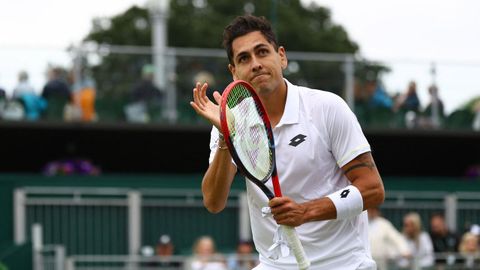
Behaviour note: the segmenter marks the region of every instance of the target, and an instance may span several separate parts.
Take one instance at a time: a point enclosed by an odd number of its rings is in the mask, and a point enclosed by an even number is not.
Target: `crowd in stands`
[[[460,108],[450,114],[445,113],[444,104],[440,96],[438,85],[432,85],[428,87],[429,100],[427,104],[422,104],[419,98],[416,81],[410,81],[403,92],[390,95],[380,80],[370,79],[365,81],[357,80],[354,87],[355,105],[354,111],[363,127],[375,128],[407,128],[434,129],[443,128],[480,130],[480,99],[473,103],[467,108]],[[97,111],[101,106],[96,95],[96,84],[87,71],[70,71],[57,67],[51,67],[48,72],[48,80],[42,89],[36,89],[30,84],[28,74],[24,71],[19,72],[17,84],[13,90],[12,97],[7,97],[5,89],[0,89],[0,119],[11,120],[53,120],[90,122],[102,120]],[[145,123],[151,122],[155,119],[161,119],[164,102],[163,92],[153,83],[154,69],[153,65],[145,64],[142,69],[138,82],[133,83],[130,91],[120,105],[122,111],[120,119],[128,122]]]
[[[377,262],[377,270],[431,270],[480,269],[480,226],[474,224],[460,233],[456,233],[450,230],[443,214],[435,213],[428,217],[429,223],[427,227],[422,225],[422,218],[417,212],[409,212],[403,216],[402,228],[398,230],[390,221],[383,216],[379,208],[368,209],[369,221],[369,239],[373,259]],[[162,235],[158,240],[155,248],[149,251],[142,249],[142,256],[152,259],[144,266],[155,266],[165,269],[206,270],[242,270],[253,269],[258,263],[258,256],[254,249],[253,243],[249,241],[240,241],[237,245],[236,250],[227,254],[219,252],[216,248],[214,239],[209,236],[201,236],[194,242],[191,253],[185,257],[176,255],[174,243],[169,235]]]
[[[434,270],[453,269],[480,269],[480,227],[476,224],[459,234],[451,231],[448,227],[443,214],[435,213],[430,216],[428,229],[423,227],[420,215],[415,212],[407,213],[403,218],[403,228],[398,232],[391,222],[382,216],[379,209],[368,209],[369,218],[370,242],[371,246],[372,256],[377,263],[378,270],[399,269],[424,270],[430,269]]]
[[[433,84],[428,87],[429,100],[427,104],[422,105],[418,95],[417,85],[415,81],[410,81],[404,92],[391,95],[387,92],[381,81],[377,80],[368,80],[364,82],[357,81],[354,89],[355,103],[355,112],[360,121],[363,126],[372,127],[415,128],[427,129],[450,128],[464,128],[480,130],[480,100],[470,108],[458,110],[449,115],[446,114],[443,101],[440,97],[438,85]]]
[[[254,268],[258,263],[258,255],[255,253],[253,244],[249,241],[239,241],[234,252],[227,254],[223,254],[217,251],[214,239],[207,235],[201,236],[197,238],[193,245],[191,255],[187,256],[186,259],[175,255],[175,247],[170,235],[161,235],[153,251],[153,252],[147,247],[142,248],[142,256],[152,259],[144,264],[149,269],[169,269],[198,270],[249,270]]]
[[[84,72],[80,75],[76,75],[61,68],[55,67],[51,67],[48,71],[48,80],[41,90],[37,91],[30,83],[28,73],[24,71],[19,72],[17,85],[13,88],[13,93],[11,97],[7,97],[5,90],[1,91],[0,98],[0,119],[9,120],[28,120],[33,121],[42,119],[47,120],[82,121],[95,121],[96,117],[95,110],[95,82]]]

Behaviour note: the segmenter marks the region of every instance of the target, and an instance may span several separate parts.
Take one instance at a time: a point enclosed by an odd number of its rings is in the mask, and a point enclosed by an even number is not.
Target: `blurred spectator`
[[[403,234],[409,246],[410,252],[413,256],[412,260],[401,260],[399,264],[402,268],[416,269],[428,269],[434,266],[434,258],[433,245],[431,241],[430,237],[427,233],[422,230],[422,225],[420,217],[418,213],[412,212],[405,215],[403,221]]]
[[[459,236],[449,230],[446,224],[445,219],[443,215],[438,213],[436,213],[431,216],[430,221],[430,236],[433,244],[434,252],[438,253],[449,252],[458,252]]]
[[[188,260],[185,269],[188,270],[228,270],[224,259],[220,254],[216,253],[215,244],[213,239],[209,236],[200,236],[195,242],[193,249],[193,257]]]
[[[36,95],[35,91],[32,85],[30,84],[29,79],[28,73],[24,71],[20,71],[18,75],[18,82],[13,91],[13,98],[18,98],[22,96],[24,94],[31,94]]]
[[[440,256],[436,256],[436,261],[437,265],[449,265],[455,261],[455,257],[454,253],[458,252],[459,239],[458,235],[450,231],[447,226],[445,219],[443,215],[439,213],[434,213],[430,218],[430,237],[433,244],[434,252]]]
[[[152,259],[151,261],[144,265],[150,267],[147,269],[180,269],[181,265],[180,261],[172,259],[172,257],[174,254],[174,246],[171,237],[168,235],[162,235],[158,240],[155,247],[154,252],[150,246],[142,248],[142,255],[148,257]],[[153,266],[155,268],[149,268]],[[155,257],[152,256],[155,255]]]
[[[374,87],[373,94],[370,98],[370,99],[369,103],[370,107],[379,108],[384,108],[389,109],[391,110],[393,106],[393,101],[392,99],[386,91],[382,83],[378,81],[374,82]]]
[[[466,232],[462,237],[459,247],[459,251],[462,256],[464,260],[464,265],[466,269],[480,269],[480,253],[479,240],[479,236],[471,232]]]
[[[151,65],[145,65],[142,69],[142,76],[140,81],[133,87],[131,95],[130,102],[125,108],[125,112],[128,122],[140,122],[145,123],[150,121],[155,111],[160,109],[163,96],[161,90],[156,86],[155,86],[153,81],[154,75],[154,67]]]
[[[65,73],[62,69],[57,67],[49,68],[48,75],[48,80],[44,87],[42,91],[42,97],[46,99],[48,103],[48,105],[46,113],[45,118],[51,120],[61,120],[64,113],[64,109],[66,105],[67,105],[71,98],[71,90],[69,85],[67,82]]]
[[[377,270],[386,270],[390,269],[391,264],[401,257],[408,259],[411,256],[409,248],[407,243],[400,232],[396,230],[392,223],[383,217],[381,215],[380,209],[376,208],[368,208],[369,226],[369,237],[372,256],[377,264]]]
[[[423,126],[436,128],[440,127],[445,118],[444,105],[438,94],[438,87],[435,85],[431,85],[428,90],[430,97],[430,102],[425,109],[423,113],[425,120]]]
[[[249,270],[254,268],[259,262],[255,259],[256,255],[254,252],[254,247],[251,241],[240,241],[237,246],[235,254],[228,259],[228,270]]]
[[[416,87],[416,83],[415,81],[411,81],[408,86],[406,92],[398,97],[396,106],[394,107],[398,110],[405,111],[412,111],[416,113],[418,113],[420,108],[420,102],[417,93]]]
[[[472,125],[473,130],[478,131],[480,131],[480,100],[476,101],[473,107],[473,111],[475,116],[474,115],[474,119]]]
[[[25,119],[30,120],[35,120],[39,119],[47,107],[47,102],[43,98],[39,96],[34,93],[26,92],[24,92],[17,98],[22,104],[24,108],[25,114]]]
[[[97,117],[95,109],[96,88],[96,84],[93,78],[89,75],[87,71],[82,71],[78,78],[74,76],[73,93],[73,100],[75,105],[80,108],[81,114],[81,120],[87,122],[96,121]]]

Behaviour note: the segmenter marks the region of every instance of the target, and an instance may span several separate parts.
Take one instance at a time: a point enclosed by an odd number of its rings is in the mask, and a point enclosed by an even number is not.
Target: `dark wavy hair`
[[[233,53],[232,44],[235,39],[239,37],[255,31],[260,31],[269,43],[273,45],[276,50],[278,49],[278,45],[276,37],[272,29],[270,22],[263,16],[259,17],[251,15],[237,16],[229,25],[225,27],[223,34],[223,47],[225,48],[230,64],[234,65],[233,58]]]

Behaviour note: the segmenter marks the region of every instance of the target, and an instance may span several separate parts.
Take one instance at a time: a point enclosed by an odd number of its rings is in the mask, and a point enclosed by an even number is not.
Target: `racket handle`
[[[310,262],[307,257],[305,253],[304,249],[298,237],[298,235],[294,227],[287,226],[283,225],[281,225],[283,232],[287,239],[289,245],[295,257],[300,270],[304,270],[309,268],[310,264]]]

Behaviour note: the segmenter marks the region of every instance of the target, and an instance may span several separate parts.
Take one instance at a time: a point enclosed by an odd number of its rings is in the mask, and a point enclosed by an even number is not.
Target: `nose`
[[[262,65],[257,57],[253,56],[255,57],[252,57],[252,70],[253,72],[257,72],[261,70],[262,69]]]

